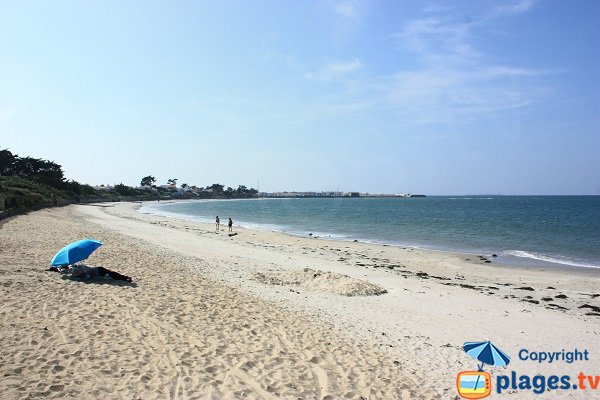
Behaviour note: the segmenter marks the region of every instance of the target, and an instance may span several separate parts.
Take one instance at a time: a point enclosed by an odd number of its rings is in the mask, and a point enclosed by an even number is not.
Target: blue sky
[[[242,184],[268,191],[297,190],[338,190],[378,193],[472,194],[600,194],[600,2],[592,0],[425,1],[395,1],[0,1],[0,146],[16,153],[53,160],[64,166],[67,177],[88,184],[136,184],[149,173],[163,183],[170,178],[204,187],[216,182],[235,187]]]

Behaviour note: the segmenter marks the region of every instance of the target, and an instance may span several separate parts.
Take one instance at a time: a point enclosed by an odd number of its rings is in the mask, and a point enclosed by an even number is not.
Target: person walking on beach
[[[233,232],[232,231],[233,222],[231,218],[230,217],[228,222],[229,232]]]
[[[218,216],[216,216],[216,230],[218,231],[220,227],[220,220]]]

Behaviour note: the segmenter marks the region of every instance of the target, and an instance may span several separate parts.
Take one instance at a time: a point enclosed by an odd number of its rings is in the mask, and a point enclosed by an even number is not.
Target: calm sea
[[[218,215],[224,225],[231,216],[235,225],[256,229],[280,231],[295,235],[312,235],[328,239],[355,240],[385,244],[488,255],[497,254],[499,261],[515,264],[536,266],[547,265],[600,268],[600,196],[441,196],[422,198],[316,198],[195,201],[146,205],[139,211],[178,218],[210,222]]]

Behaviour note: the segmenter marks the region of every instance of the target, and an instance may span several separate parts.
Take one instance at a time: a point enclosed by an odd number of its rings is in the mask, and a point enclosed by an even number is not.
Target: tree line
[[[6,149],[0,151],[0,176],[15,176],[32,180],[36,182],[58,188],[62,188],[66,180],[61,166],[54,162],[46,160],[29,157],[20,157]]]
[[[258,190],[253,188],[249,188],[244,185],[239,185],[235,190],[231,187],[224,188],[226,187],[224,185],[217,183],[204,187],[183,183],[180,186],[181,189],[190,189],[183,192],[183,194],[191,197],[214,198],[249,198],[258,196]],[[156,186],[156,177],[149,175],[142,178],[140,182],[141,187],[152,188],[156,190],[161,189],[165,190],[177,191],[177,178],[167,179],[167,188]]]
[[[0,149],[0,219],[5,215],[4,211],[12,209],[29,209],[75,202],[135,200],[149,200],[161,198],[242,198],[257,197],[258,190],[241,185],[236,189],[216,183],[206,187],[190,186],[184,183],[180,187],[187,190],[178,190],[176,184],[178,179],[168,179],[168,187],[157,187],[155,178],[149,175],[143,178],[141,182],[142,188],[135,188],[120,183],[111,188],[96,189],[89,185],[66,179],[62,166],[56,162],[27,156],[23,157],[13,153],[7,149]]]

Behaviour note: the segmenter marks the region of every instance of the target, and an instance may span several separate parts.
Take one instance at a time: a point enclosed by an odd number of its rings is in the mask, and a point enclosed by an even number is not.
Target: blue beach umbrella
[[[482,363],[479,369],[482,370],[484,364],[496,366],[507,366],[510,362],[510,357],[508,356],[502,351],[489,341],[485,341],[481,342],[466,342],[463,347],[464,351],[469,355]]]
[[[74,264],[88,258],[90,254],[103,244],[99,241],[90,239],[84,239],[71,243],[60,250],[54,257],[51,262],[51,266],[64,266]]]

